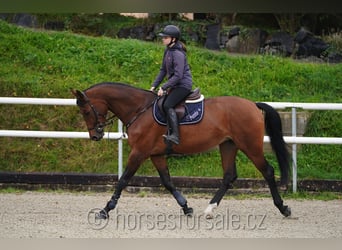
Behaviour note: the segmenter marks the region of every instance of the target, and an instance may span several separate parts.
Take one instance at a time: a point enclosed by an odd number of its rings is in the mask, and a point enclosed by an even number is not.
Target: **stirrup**
[[[179,138],[171,134],[172,135],[163,135],[164,138],[168,141],[170,141],[177,145],[179,144]]]

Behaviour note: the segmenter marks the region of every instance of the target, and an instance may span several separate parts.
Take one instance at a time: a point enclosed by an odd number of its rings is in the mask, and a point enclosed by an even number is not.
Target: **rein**
[[[151,103],[146,106],[141,110],[138,112],[137,113],[126,125],[126,129],[128,129],[140,116],[141,115],[149,109],[159,98],[160,97],[158,97],[154,99]]]

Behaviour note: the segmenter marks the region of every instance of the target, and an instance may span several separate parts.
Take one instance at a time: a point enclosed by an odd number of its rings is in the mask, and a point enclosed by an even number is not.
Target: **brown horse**
[[[210,202],[205,212],[208,218],[212,217],[212,210],[218,205],[231,184],[237,177],[235,161],[238,150],[242,151],[254,164],[268,183],[275,205],[286,218],[291,214],[290,208],[284,204],[279,194],[274,175],[274,170],[264,157],[263,146],[264,128],[270,137],[272,147],[277,157],[281,173],[280,185],[286,185],[288,181],[289,169],[288,152],[283,138],[281,122],[278,112],[265,103],[255,103],[243,98],[227,96],[204,99],[204,117],[198,124],[180,126],[180,145],[172,145],[172,152],[182,154],[192,154],[206,151],[219,145],[223,171],[223,180],[222,184]],[[160,176],[162,184],[174,197],[187,216],[193,214],[193,209],[187,205],[187,201],[171,182],[167,164],[166,155],[168,147],[162,136],[166,131],[166,126],[159,125],[154,119],[152,113],[152,105],[157,99],[157,95],[153,92],[137,88],[126,84],[116,83],[98,83],[84,91],[72,90],[87,126],[91,140],[99,141],[103,136],[103,131],[107,121],[107,112],[110,111],[121,120],[126,127],[128,136],[128,143],[131,149],[125,170],[118,182],[113,195],[103,210],[99,214],[102,219],[108,218],[108,212],[115,208],[122,191],[143,162],[150,157]]]

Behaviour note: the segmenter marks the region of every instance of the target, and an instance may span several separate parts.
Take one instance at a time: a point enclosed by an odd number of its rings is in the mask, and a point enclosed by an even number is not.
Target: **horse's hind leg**
[[[270,189],[271,194],[274,202],[274,204],[285,217],[287,217],[291,215],[291,211],[289,207],[283,204],[283,200],[282,200],[277,187],[274,174],[274,169],[265,159],[265,163],[264,167],[261,170],[259,169],[267,182]]]
[[[267,182],[273,199],[274,204],[285,217],[287,217],[291,215],[291,211],[289,207],[283,204],[283,201],[279,193],[275,179],[274,172],[274,168],[267,162],[268,161],[264,158],[263,153],[261,149],[259,154],[249,154],[245,152],[247,156],[251,159],[257,168],[261,173]]]
[[[157,170],[160,176],[161,180],[162,183],[165,187],[173,196],[176,200],[177,202],[182,208],[185,215],[190,215],[190,217],[193,213],[193,209],[187,205],[187,201],[180,192],[176,189],[171,180],[166,160],[164,156],[152,156],[151,159]]]
[[[207,219],[213,218],[213,209],[217,207],[225,194],[229,188],[232,182],[236,180],[237,176],[235,161],[236,156],[237,152],[237,149],[235,145],[232,141],[225,141],[225,142],[219,145],[221,157],[222,166],[223,170],[223,180],[221,185],[219,189],[214,196],[210,202],[208,206],[204,212]]]

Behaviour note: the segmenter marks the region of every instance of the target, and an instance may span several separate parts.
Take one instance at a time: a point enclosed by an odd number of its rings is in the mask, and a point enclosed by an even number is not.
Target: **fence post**
[[[296,193],[297,189],[297,145],[298,144],[294,143],[292,145],[292,166],[293,184],[293,192]],[[292,107],[292,136],[295,137],[297,136],[297,125],[296,108],[294,107]]]
[[[122,175],[123,163],[123,142],[121,137],[118,141],[118,154],[119,152],[118,159],[118,178],[119,180]],[[123,125],[121,120],[118,120],[118,132],[122,134],[123,134]]]

